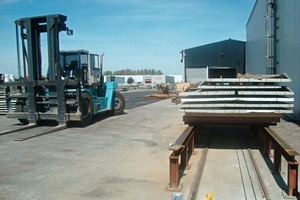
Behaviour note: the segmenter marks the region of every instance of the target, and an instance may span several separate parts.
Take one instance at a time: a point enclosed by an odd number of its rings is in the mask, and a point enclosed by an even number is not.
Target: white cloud
[[[1,6],[6,5],[13,4],[19,2],[23,2],[21,1],[25,2],[29,2],[32,3],[32,0],[1,0],[0,3],[0,5],[3,5]]]

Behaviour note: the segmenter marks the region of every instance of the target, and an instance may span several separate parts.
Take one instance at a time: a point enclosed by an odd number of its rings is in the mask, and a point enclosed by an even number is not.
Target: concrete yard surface
[[[20,142],[13,140],[20,136],[18,132],[0,136],[0,199],[10,200],[43,199],[47,200],[60,199],[68,200],[85,199],[103,199],[107,200],[120,199],[170,199],[172,192],[166,190],[169,179],[169,155],[168,144],[176,139],[186,127],[182,121],[182,113],[178,111],[178,107],[169,100],[165,100],[131,110],[127,110],[125,114],[102,119],[85,128],[77,127],[68,128],[62,131]],[[4,116],[0,116],[3,129],[13,126],[18,123],[17,120],[7,120]]]
[[[30,200],[34,199],[43,200],[103,200],[118,200],[122,199],[139,200],[170,200],[173,192],[167,190],[169,181],[169,157],[171,153],[168,149],[168,145],[174,142],[187,127],[183,122],[183,112],[178,112],[178,106],[174,104],[169,99],[160,101],[147,105],[129,110],[125,110],[125,114],[111,117],[97,117],[94,123],[84,128],[73,126],[64,130],[24,141],[13,141],[21,136],[20,132],[1,135],[1,131],[10,130],[20,127],[18,120],[14,119],[8,119],[4,116],[0,116],[1,125],[0,136],[0,200]],[[241,188],[240,178],[235,178],[234,175],[240,177],[236,166],[236,161],[231,160],[236,157],[238,148],[209,148],[208,162],[204,169],[202,185],[197,199],[203,199],[205,194],[213,191],[214,199],[231,199],[242,198],[245,192]],[[273,175],[257,148],[254,153],[270,195],[271,199],[297,199],[290,197],[284,197],[284,191],[286,179],[286,163],[282,158],[282,174]],[[199,137],[196,149],[196,154],[191,157],[189,163],[192,169],[183,171],[180,177],[180,186],[183,199],[187,199],[203,149],[200,147],[204,140]],[[274,128],[296,151],[300,152],[300,129],[298,125],[283,120]],[[229,141],[229,147],[232,142],[230,136],[229,127],[216,134],[223,146],[224,141]],[[256,188],[257,194],[256,199],[262,199],[260,192]],[[300,157],[296,157],[299,162]]]

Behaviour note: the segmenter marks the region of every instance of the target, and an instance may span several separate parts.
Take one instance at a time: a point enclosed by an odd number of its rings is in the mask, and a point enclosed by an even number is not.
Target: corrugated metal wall
[[[265,26],[264,15],[265,9],[264,11],[265,0],[258,0],[260,1],[256,1],[255,5],[248,22],[246,26],[247,31],[246,32],[246,40],[247,38],[246,47],[246,71],[250,73],[259,74],[263,74],[266,72],[265,63]]]
[[[300,0],[277,0],[277,14],[278,18],[277,25],[277,55],[276,53],[277,60],[276,69],[278,73],[287,73],[293,81],[289,86],[295,93],[295,106],[294,110],[298,120],[300,117],[300,54],[300,11]],[[246,68],[247,72],[258,73],[266,73],[265,66],[265,30],[264,23],[265,25],[264,12],[265,0],[257,0],[252,13],[249,19],[247,26],[246,63]]]

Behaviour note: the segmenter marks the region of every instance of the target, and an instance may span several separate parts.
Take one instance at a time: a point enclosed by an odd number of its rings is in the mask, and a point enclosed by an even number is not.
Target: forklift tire
[[[26,104],[16,104],[15,108],[15,112],[28,112],[28,108]],[[18,119],[21,123],[25,125],[29,124],[29,121],[26,119]]]
[[[124,113],[125,105],[125,100],[123,96],[120,92],[116,91],[114,97],[114,106],[113,110],[115,115],[119,115]]]
[[[91,123],[93,118],[93,105],[91,97],[88,93],[81,93],[82,98],[81,113],[82,116],[81,121],[81,125],[84,126],[85,126]]]

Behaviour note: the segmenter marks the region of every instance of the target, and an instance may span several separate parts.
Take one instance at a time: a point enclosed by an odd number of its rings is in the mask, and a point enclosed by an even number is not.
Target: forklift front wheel
[[[85,126],[91,123],[93,116],[93,112],[92,101],[91,96],[87,93],[82,93],[82,97],[81,114],[82,115],[81,122],[82,126]]]
[[[114,102],[114,114],[117,115],[123,114],[125,107],[125,100],[123,96],[120,92],[116,91],[115,93]]]
[[[28,108],[25,101],[21,103],[20,103],[17,101],[15,108],[15,112],[28,112]],[[25,125],[29,124],[29,121],[26,119],[18,119],[21,123]]]

